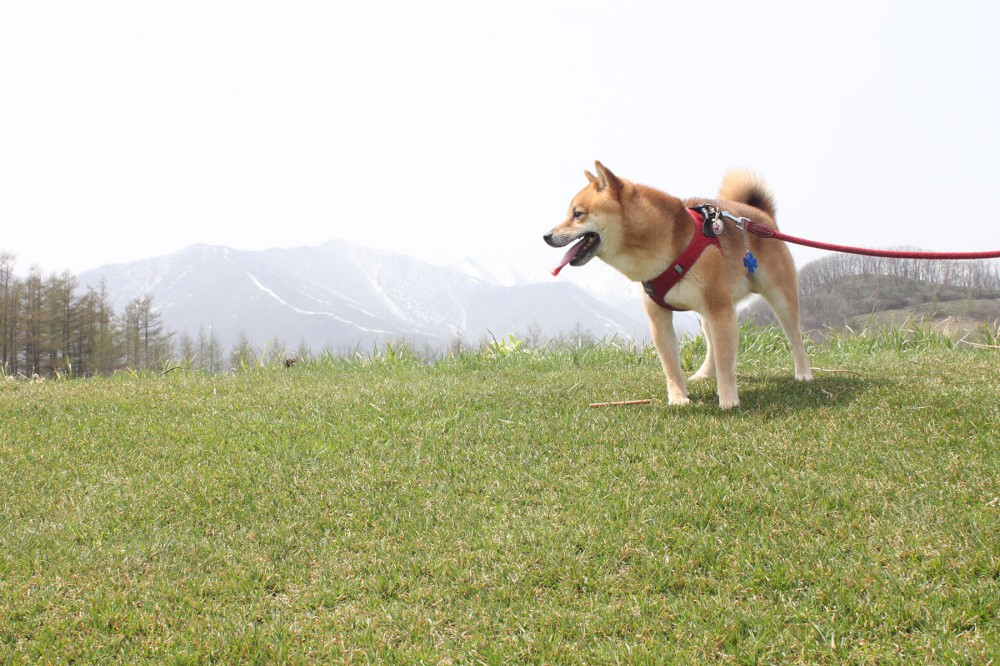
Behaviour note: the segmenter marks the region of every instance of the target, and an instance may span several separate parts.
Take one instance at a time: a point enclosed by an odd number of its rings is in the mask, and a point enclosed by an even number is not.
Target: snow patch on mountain
[[[475,259],[466,259],[449,267],[494,285],[509,287],[542,284],[568,283],[575,285],[590,296],[630,318],[642,321],[646,320],[642,301],[647,297],[641,286],[630,281],[614,269],[600,261],[593,261],[582,267],[565,271],[557,278],[544,270],[531,270],[495,264]],[[674,316],[674,323],[678,333],[694,335],[700,331],[700,322],[696,314],[688,312],[676,312]],[[646,338],[649,334],[644,332],[637,337]]]
[[[211,328],[224,346],[231,346],[242,334],[257,342],[278,338],[286,346],[306,345],[314,349],[347,349],[401,340],[442,350],[459,336],[467,343],[540,329],[544,337],[555,337],[582,328],[599,337],[647,338],[648,332],[640,307],[632,313],[608,304],[569,280],[533,282],[512,272],[473,275],[451,268],[434,266],[417,259],[338,240],[316,247],[278,248],[255,252],[200,245],[170,255],[98,268],[79,275],[81,289],[105,281],[112,305],[119,311],[133,298],[150,295],[162,313],[165,328],[194,335],[202,327]]]

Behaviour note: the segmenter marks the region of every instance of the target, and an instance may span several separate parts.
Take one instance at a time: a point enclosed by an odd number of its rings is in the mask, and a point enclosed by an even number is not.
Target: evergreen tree
[[[199,329],[198,340],[198,369],[202,369],[214,374],[223,370],[222,363],[222,354],[221,343],[211,327],[206,328],[202,325]]]
[[[111,375],[118,366],[119,360],[119,352],[115,343],[114,320],[115,318],[106,283],[103,279],[97,289],[90,288],[91,322],[90,334],[92,359],[91,364],[92,371],[97,374],[106,375]]]
[[[42,299],[44,349],[42,354],[45,359],[45,372],[51,375],[57,372],[66,372],[70,370],[74,361],[79,362],[79,358],[72,358],[71,353],[71,344],[75,319],[75,304],[74,292],[77,286],[77,278],[67,271],[61,274],[52,275],[45,281]]]
[[[194,368],[198,353],[197,345],[186,329],[179,335],[177,345],[177,357],[175,360],[183,367],[190,369]]]
[[[121,352],[121,356],[125,366],[133,370],[138,370],[144,367],[145,360],[142,342],[142,330],[140,310],[142,299],[137,296],[127,304],[118,319],[117,326],[117,344]]]
[[[16,339],[20,291],[19,284],[14,275],[15,255],[8,252],[0,252],[0,369],[13,374],[17,373]]]
[[[238,369],[244,369],[253,367],[257,360],[252,343],[245,332],[241,331],[230,355],[231,363],[232,367]]]
[[[47,342],[45,338],[44,283],[41,271],[37,266],[33,266],[24,285],[23,297],[21,304],[20,318],[23,322],[18,343],[23,350],[24,361],[23,366],[25,373],[30,375],[43,373],[42,363]]]
[[[145,368],[156,368],[162,366],[169,358],[171,354],[170,334],[165,334],[163,328],[162,315],[153,305],[153,298],[148,294],[139,300],[138,307],[138,320],[143,359]]]

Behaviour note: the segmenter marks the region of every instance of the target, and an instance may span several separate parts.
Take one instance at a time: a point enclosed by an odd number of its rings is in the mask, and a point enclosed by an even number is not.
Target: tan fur
[[[761,177],[752,171],[744,170],[732,170],[726,174],[720,187],[718,199],[741,202],[763,211],[773,221],[776,215],[776,208],[773,195]]]
[[[691,199],[683,201],[664,192],[619,178],[597,161],[595,175],[585,172],[590,183],[573,198],[567,218],[544,237],[551,246],[563,247],[590,233],[600,236],[595,255],[634,281],[641,282],[657,277],[680,255],[693,236],[694,228],[685,207],[711,202],[722,210],[774,227],[774,198],[760,178],[749,171],[734,171],[725,176],[718,199]],[[743,234],[729,221],[719,238],[723,252],[710,246],[677,285],[668,293],[668,304],[700,313],[707,344],[706,360],[690,380],[717,377],[720,407],[727,408],[739,405],[735,374],[738,343],[737,303],[751,293],[760,293],[773,308],[791,345],[795,376],[799,381],[812,379],[800,334],[797,275],[791,256],[783,241],[748,236],[747,241],[759,263],[756,272],[750,276],[741,262],[745,252]],[[680,368],[678,344],[673,325],[673,313],[643,297],[652,335],[666,378],[670,404],[688,404],[688,394]]]

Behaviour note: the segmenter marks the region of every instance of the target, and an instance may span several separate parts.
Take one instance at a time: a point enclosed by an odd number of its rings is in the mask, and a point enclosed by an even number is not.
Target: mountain
[[[415,258],[384,252],[340,240],[317,247],[244,251],[223,247],[199,245],[165,256],[102,267],[79,274],[79,284],[84,288],[105,282],[112,305],[118,312],[133,298],[149,294],[167,329],[196,335],[200,327],[210,328],[228,350],[243,333],[258,346],[276,338],[289,348],[304,343],[313,350],[345,351],[360,346],[363,350],[396,339],[441,350],[458,337],[470,343],[538,328],[546,338],[583,328],[598,337],[618,335],[631,338],[648,336],[644,315],[636,317],[604,303],[569,281],[500,285],[452,269],[433,266]]]
[[[497,286],[520,286],[551,281],[551,275],[542,269],[534,270],[528,270],[516,267],[499,265],[477,259],[468,258],[449,266],[449,268]]]
[[[474,259],[467,259],[450,267],[456,270],[498,286],[520,286],[558,281],[574,284],[599,301],[632,319],[644,321],[641,338],[648,339],[646,316],[643,309],[643,301],[646,297],[641,289],[614,269],[600,261],[593,261],[582,268],[565,271],[558,278],[553,278],[549,271],[540,269],[534,271],[494,264]],[[678,334],[699,334],[700,322],[697,316],[689,312],[676,312],[673,317]]]

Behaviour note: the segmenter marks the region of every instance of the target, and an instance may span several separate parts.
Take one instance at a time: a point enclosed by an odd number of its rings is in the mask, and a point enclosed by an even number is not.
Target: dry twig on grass
[[[616,406],[625,406],[632,405],[649,404],[654,401],[650,399],[642,399],[640,400],[633,400],[610,402],[600,402],[590,403],[589,407],[592,408]]]

